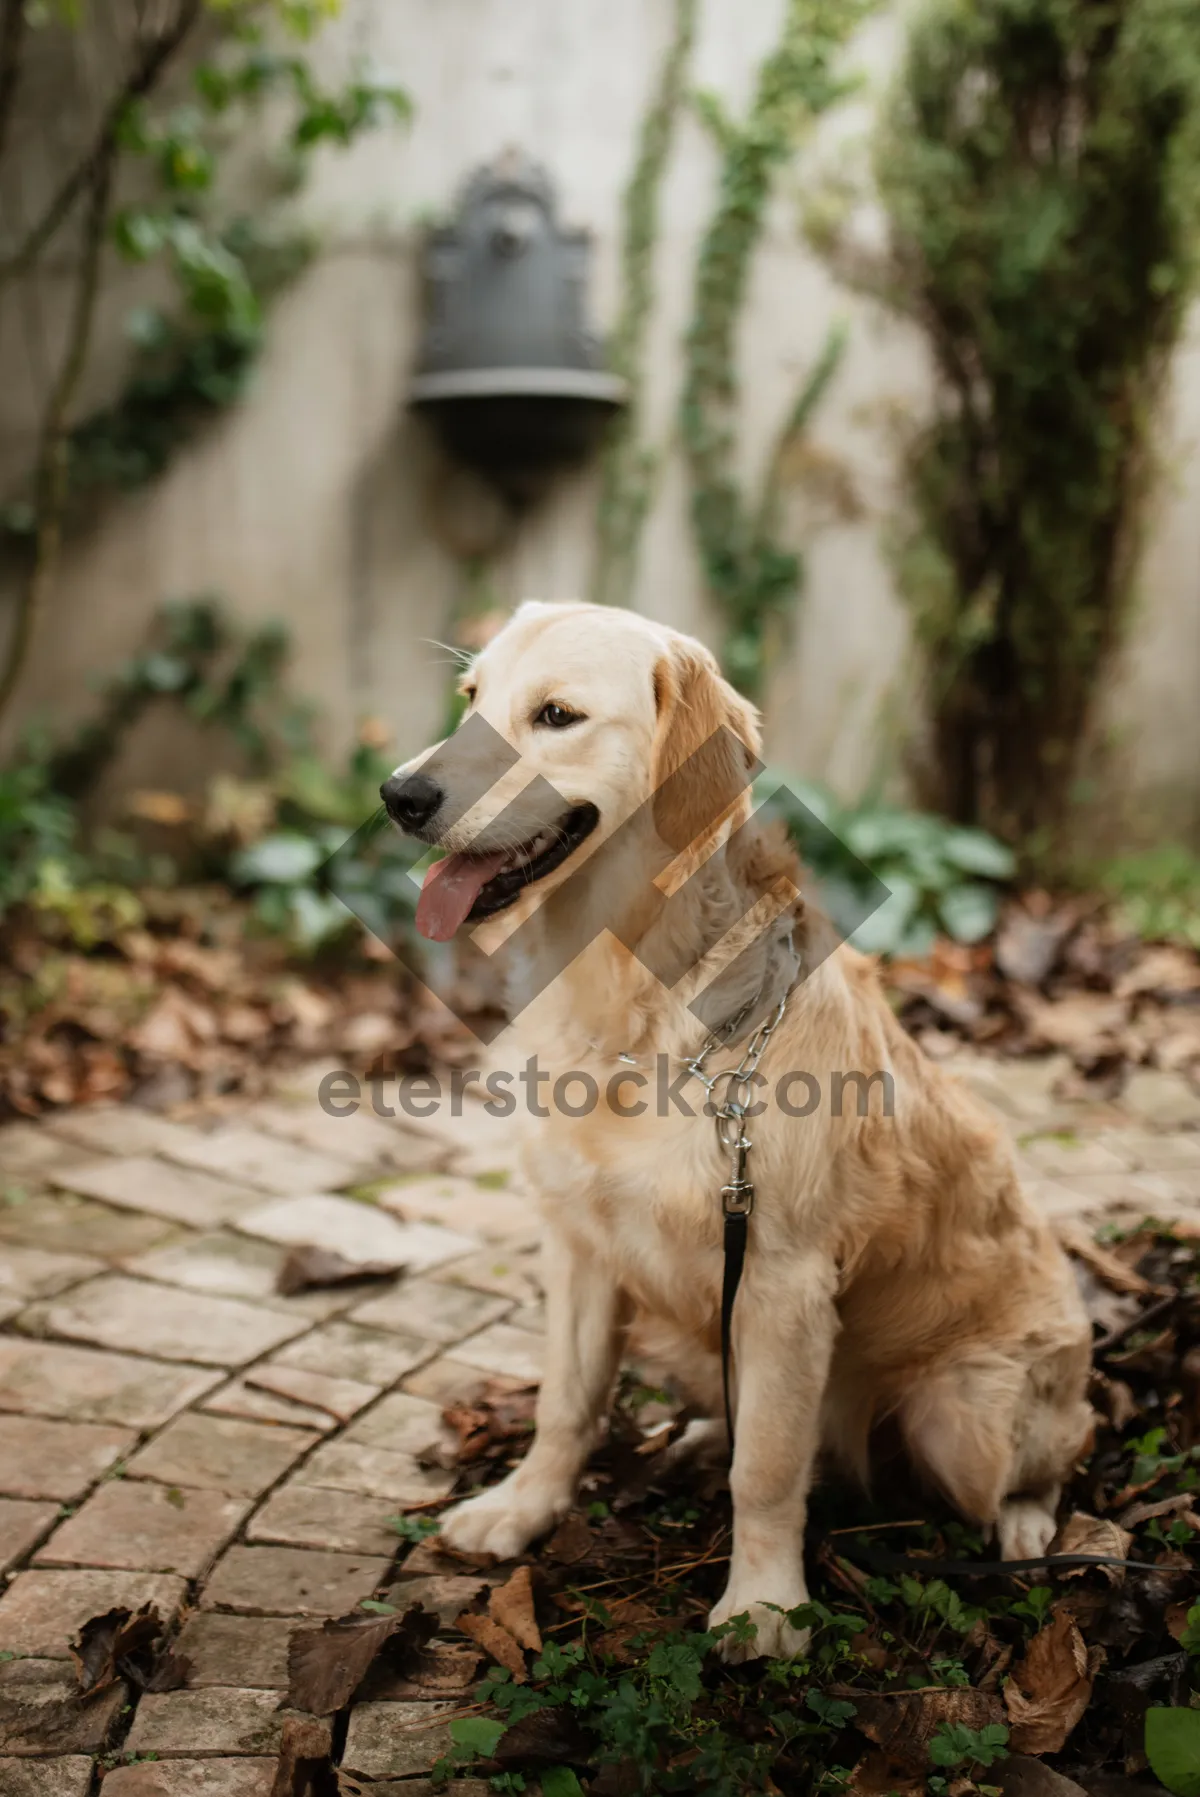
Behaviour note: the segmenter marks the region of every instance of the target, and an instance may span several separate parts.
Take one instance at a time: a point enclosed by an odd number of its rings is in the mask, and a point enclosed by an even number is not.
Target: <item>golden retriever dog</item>
[[[475,942],[508,955],[512,1021],[499,1041],[567,1085],[528,1127],[524,1166],[544,1216],[548,1338],[534,1443],[510,1477],[448,1512],[442,1533],[457,1549],[511,1558],[570,1509],[585,1460],[603,1427],[620,1362],[634,1326],[711,1423],[692,1427],[723,1443],[719,1317],[723,1264],[722,1192],[731,1162],[688,1064],[714,1031],[729,1038],[706,1068],[737,1068],[750,1033],[791,993],[760,1065],[748,1168],[756,1193],[732,1330],[735,1442],[730,1475],[734,1518],[729,1581],[710,1623],[748,1613],[755,1637],[722,1641],[728,1658],[798,1653],[806,1640],[785,1615],[807,1599],[802,1551],[807,1497],[820,1449],[865,1477],[871,1432],[888,1420],[918,1472],[1015,1559],[1044,1554],[1054,1534],[1060,1487],[1088,1441],[1090,1329],[1065,1255],[1020,1189],[1007,1145],[973,1095],[927,1060],[894,1020],[868,961],[836,943],[800,895],[800,872],[776,827],[754,821],[748,775],[760,745],[758,718],[699,642],[629,612],[589,605],[526,603],[478,656],[462,684],[469,708],[457,733],[397,770],[381,790],[390,815],[407,832],[444,850],[422,888],[417,928],[443,941],[468,924]],[[682,1100],[655,1101],[664,1076]]]

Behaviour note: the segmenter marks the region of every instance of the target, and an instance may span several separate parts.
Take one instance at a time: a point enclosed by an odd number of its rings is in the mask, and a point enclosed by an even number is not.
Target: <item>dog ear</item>
[[[681,638],[655,665],[654,686],[658,719],[652,755],[653,814],[658,835],[678,853],[692,845],[702,847],[731,807],[747,792],[758,765],[760,736],[756,711],[723,679],[714,657],[701,645]]]

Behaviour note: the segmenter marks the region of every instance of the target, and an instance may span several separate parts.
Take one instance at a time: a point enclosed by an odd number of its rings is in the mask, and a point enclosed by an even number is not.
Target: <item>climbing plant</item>
[[[680,419],[691,484],[691,520],[707,587],[724,620],[723,660],[731,680],[753,697],[762,690],[765,651],[772,628],[784,619],[800,578],[799,557],[779,540],[776,514],[782,473],[790,451],[803,435],[841,359],[842,334],[831,334],[786,419],[757,498],[747,495],[737,476],[737,407],[736,330],[774,181],[805,128],[849,92],[853,83],[835,70],[839,53],[870,7],[871,0],[788,0],[781,38],[760,68],[755,94],[744,122],[735,124],[711,96],[700,96],[701,108],[716,137],[721,157],[717,205],[701,241],[695,272]]]
[[[644,440],[643,395],[645,341],[653,305],[653,260],[658,236],[660,192],[678,113],[685,93],[685,80],[695,32],[696,0],[675,0],[673,33],[651,103],[643,119],[633,173],[623,198],[620,263],[621,295],[618,319],[610,344],[611,365],[628,383],[628,403],[609,437],[604,456],[592,598],[599,603],[628,603],[640,540],[660,457]]]
[[[84,494],[140,484],[158,474],[206,416],[239,396],[263,343],[265,304],[305,261],[311,246],[302,233],[263,225],[261,195],[253,217],[230,207],[223,172],[251,110],[268,95],[275,101],[268,116],[279,188],[294,192],[316,145],[347,145],[371,125],[407,114],[408,99],[392,81],[365,67],[340,89],[321,85],[300,45],[339,9],[335,0],[170,0],[156,9],[135,8],[102,59],[118,71],[99,107],[99,122],[54,187],[44,208],[13,242],[0,242],[0,294],[39,272],[49,250],[66,269],[68,325],[40,422],[36,463],[23,489],[7,496],[0,523],[11,543],[30,548],[0,680],[0,711],[13,693],[41,611],[63,532]],[[91,364],[99,296],[112,254],[131,264],[163,263],[171,275],[175,297],[169,306],[136,308],[127,322],[133,349],[128,381],[115,400],[80,420],[75,415],[78,393]],[[71,8],[39,9],[4,0],[4,22],[19,24],[0,36],[0,152],[10,158],[24,152],[12,123],[22,96],[30,32],[101,30],[98,21]],[[182,90],[176,70],[190,59],[190,73]]]
[[[1036,861],[1053,860],[1096,695],[1126,617],[1137,531],[1150,465],[1148,437],[1165,368],[1195,286],[1200,205],[1200,37],[1191,0],[937,0],[916,24],[878,149],[878,182],[892,223],[892,297],[926,332],[936,372],[936,409],[907,461],[911,516],[898,564],[929,664],[938,802],[958,819],[984,824]]]

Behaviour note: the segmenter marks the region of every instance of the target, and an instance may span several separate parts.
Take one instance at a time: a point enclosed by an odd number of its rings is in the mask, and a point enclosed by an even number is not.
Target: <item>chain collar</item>
[[[759,1001],[758,993],[716,1031],[710,1033],[703,1046],[683,1064],[705,1089],[708,1110],[715,1120],[719,1145],[732,1157],[729,1181],[721,1188],[724,1215],[749,1216],[753,1208],[754,1186],[747,1176],[747,1155],[753,1144],[744,1127],[753,1098],[753,1080],[771,1038],[783,1018],[792,995],[802,976],[802,962],[790,932],[787,941],[792,957],[792,975],[772,1013],[749,1034],[739,1064],[710,1073],[706,1067],[711,1056],[727,1048]],[[627,1065],[638,1067],[638,1058],[623,1052],[615,1058]]]

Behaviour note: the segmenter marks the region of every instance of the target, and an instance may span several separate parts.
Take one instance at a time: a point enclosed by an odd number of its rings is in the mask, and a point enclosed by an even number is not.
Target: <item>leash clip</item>
[[[724,1216],[750,1216],[754,1201],[754,1185],[746,1176],[746,1165],[747,1151],[750,1145],[743,1137],[734,1144],[734,1164],[730,1181],[721,1188]]]

